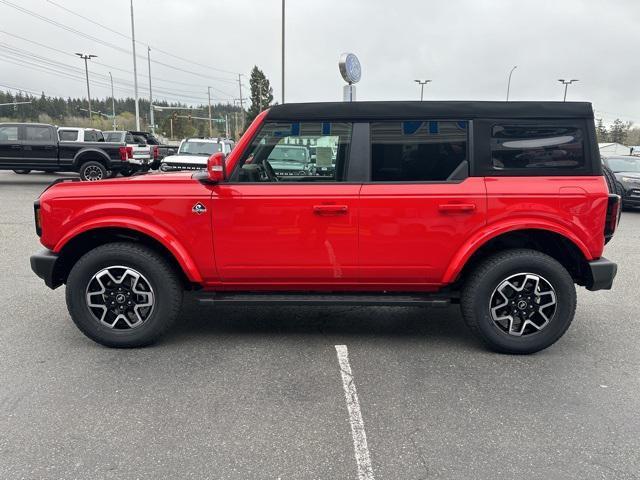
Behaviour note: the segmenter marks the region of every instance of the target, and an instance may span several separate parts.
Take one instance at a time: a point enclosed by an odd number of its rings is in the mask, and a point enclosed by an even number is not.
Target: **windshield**
[[[125,132],[104,132],[104,137],[106,142],[123,142],[124,138]]]
[[[608,166],[610,167],[612,171],[616,173],[621,172],[640,172],[640,158],[623,158],[619,157],[617,158],[611,158],[607,159]]]
[[[211,155],[218,152],[222,151],[220,143],[212,142],[190,141],[185,141],[180,147],[178,154],[193,155]]]
[[[309,159],[308,152],[305,147],[291,147],[278,145],[274,147],[274,148],[268,158],[269,161],[285,161],[301,163],[308,163]]]

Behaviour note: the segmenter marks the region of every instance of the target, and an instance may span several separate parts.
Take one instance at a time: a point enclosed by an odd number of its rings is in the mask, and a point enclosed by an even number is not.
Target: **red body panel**
[[[209,214],[197,215],[192,212],[192,207],[199,201],[210,210],[211,193],[208,187],[192,179],[190,174],[148,175],[100,182],[61,183],[47,190],[40,198],[42,213],[42,231],[41,244],[58,253],[72,238],[88,230],[111,227],[127,228],[141,232],[161,242],[176,258],[191,281],[198,282],[217,276],[212,248],[211,223]]]
[[[486,223],[486,197],[484,180],[479,177],[471,177],[460,183],[422,183],[365,184],[361,190],[360,225],[360,268],[362,281],[385,283],[421,283],[440,284],[444,273],[452,258],[468,237],[480,231]]]
[[[541,229],[555,232],[571,240],[589,261],[602,255],[608,191],[603,177],[471,177],[459,183],[274,183],[256,184],[226,183],[212,185],[193,179],[191,174],[150,175],[88,183],[61,183],[47,190],[40,198],[42,217],[42,244],[58,253],[75,236],[96,228],[115,227],[136,230],[161,242],[175,257],[190,280],[208,289],[269,290],[363,290],[432,291],[454,281],[470,256],[487,241],[503,233],[523,229]],[[231,172],[265,117],[265,111],[258,116],[226,160],[227,172]],[[191,210],[198,201],[208,210],[199,214]]]

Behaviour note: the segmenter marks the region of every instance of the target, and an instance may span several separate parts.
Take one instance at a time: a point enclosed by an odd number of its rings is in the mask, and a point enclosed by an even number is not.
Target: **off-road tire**
[[[146,346],[155,342],[168,330],[178,317],[183,297],[183,288],[178,274],[169,262],[159,254],[144,246],[128,242],[107,243],[84,254],[71,269],[66,286],[66,302],[72,319],[78,328],[88,337],[96,342],[109,347],[129,348]],[[94,316],[88,306],[86,294],[88,286],[94,275],[103,269],[115,266],[122,266],[131,268],[143,275],[153,289],[155,304],[149,317],[139,326],[124,330],[118,330],[105,325]]]
[[[555,259],[538,251],[527,249],[512,249],[488,257],[470,272],[464,282],[461,297],[461,311],[467,325],[488,347],[496,352],[514,354],[529,354],[545,349],[557,341],[568,329],[575,315],[576,303],[576,292],[574,282],[567,270]],[[530,273],[544,277],[555,290],[557,304],[555,312],[547,325],[537,332],[521,336],[514,336],[503,330],[495,323],[491,315],[490,305],[491,297],[502,281],[517,273]]]

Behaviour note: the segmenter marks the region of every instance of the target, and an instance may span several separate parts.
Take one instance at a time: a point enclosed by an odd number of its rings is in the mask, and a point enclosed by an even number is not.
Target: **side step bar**
[[[330,293],[324,294],[320,293],[258,292],[199,292],[195,298],[201,304],[257,306],[264,305],[289,305],[312,306],[350,305],[369,306],[446,306],[451,304],[452,298],[448,296],[432,294],[360,293]]]

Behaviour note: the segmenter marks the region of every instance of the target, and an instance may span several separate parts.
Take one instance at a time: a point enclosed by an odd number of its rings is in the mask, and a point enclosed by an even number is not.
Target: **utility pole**
[[[282,104],[286,103],[285,102],[285,0],[282,0],[282,34],[281,47],[282,53],[281,64],[282,72],[281,70],[282,94]]]
[[[75,54],[84,60],[85,66],[86,79],[87,87],[88,100],[89,116],[90,122],[92,122],[92,115],[91,102],[90,89],[88,73],[88,60],[98,57],[96,55],[88,54],[77,53]]]
[[[424,86],[432,81],[433,80],[422,80],[424,81],[418,80],[413,80],[417,83],[421,85],[421,91],[420,100],[423,101],[423,98]]]
[[[133,57],[134,79],[135,108],[136,130],[140,131],[139,97],[138,94],[137,67],[136,50],[134,19],[133,0],[130,0],[131,20],[132,37]]]
[[[240,97],[241,118],[242,122],[242,128],[244,128],[244,109],[243,105],[242,88],[241,78],[242,74],[238,74],[239,89]]]
[[[112,116],[113,130],[116,130],[116,123],[115,106],[115,102],[113,84],[113,78],[111,72],[109,72],[110,80],[111,84],[112,102]]]
[[[152,134],[155,134],[155,123],[154,116],[153,101],[152,90],[151,71],[150,52],[150,48],[148,45],[148,59],[149,81],[149,90],[150,112],[150,116],[151,130]]]
[[[507,103],[509,101],[510,87],[511,79],[513,71],[517,68],[517,65],[515,65],[511,70],[508,77],[508,85],[507,90],[506,99]]]
[[[209,137],[213,137],[212,130],[212,119],[211,98],[211,87],[207,86],[208,94],[208,107],[209,127]]]
[[[566,102],[567,91],[568,85],[572,84],[574,82],[580,81],[577,79],[566,80],[564,79],[558,79],[558,81],[564,85],[564,97],[563,101]]]

